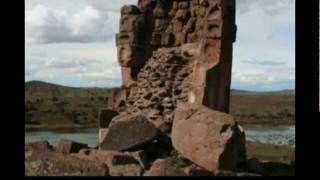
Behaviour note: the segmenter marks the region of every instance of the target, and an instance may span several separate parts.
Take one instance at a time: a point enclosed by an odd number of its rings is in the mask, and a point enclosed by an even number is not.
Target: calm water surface
[[[94,147],[98,145],[98,129],[84,129],[86,130],[72,131],[74,132],[56,131],[39,131],[25,132],[25,141],[26,143],[34,141],[43,140],[48,140],[49,143],[55,145],[63,138],[71,140],[88,144],[90,147]],[[273,128],[257,128],[259,127],[251,128],[245,128],[246,136],[247,140],[264,143],[280,145],[289,145],[295,148],[295,126],[287,126],[289,127]]]

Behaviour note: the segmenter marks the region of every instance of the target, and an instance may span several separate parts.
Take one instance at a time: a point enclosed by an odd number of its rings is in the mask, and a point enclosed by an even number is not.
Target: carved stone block
[[[136,6],[132,5],[126,5],[122,7],[121,10],[121,14],[124,14],[122,15],[127,14],[138,14],[140,13],[140,9]]]
[[[162,7],[157,7],[153,10],[153,14],[155,18],[161,18],[165,17],[165,13],[164,9],[160,8]]]
[[[138,39],[135,33],[133,32],[124,32],[122,33],[117,33],[116,36],[116,46],[128,44],[132,45],[137,44],[138,44]]]
[[[139,30],[144,28],[144,17],[141,15],[122,15],[121,17],[119,26],[120,32],[128,32],[139,31]]]
[[[183,23],[182,22],[177,20],[173,20],[172,24],[172,28],[173,32],[182,32],[183,28]]]
[[[199,5],[199,0],[191,0],[191,5]]]
[[[176,33],[175,36],[175,45],[178,46],[184,44],[186,41],[186,33],[182,32],[178,32],[180,33]]]
[[[142,62],[141,57],[143,57],[144,52],[143,47],[132,45],[126,44],[128,45],[119,45],[118,48],[118,59],[120,66],[125,67],[135,67],[140,66],[145,62]]]
[[[178,9],[188,9],[189,7],[189,2],[187,1],[182,1],[178,3]]]
[[[168,20],[164,19],[155,19],[155,24],[154,31],[157,32],[161,32],[165,30],[168,24]]]
[[[195,27],[196,19],[197,18],[191,17],[188,21],[185,27],[184,28],[184,32],[189,33],[190,32],[194,32],[195,31]]]
[[[172,33],[162,33],[161,36],[161,45],[168,46],[173,45],[174,41],[174,38]]]
[[[152,38],[150,43],[151,45],[155,45],[156,46],[161,45],[161,33],[157,33],[156,32],[152,33]]]
[[[180,21],[184,21],[190,17],[190,11],[187,9],[180,9],[176,12],[175,19],[176,19]]]
[[[205,37],[203,38],[208,38],[215,39],[222,38],[222,30],[223,22],[220,20],[210,20],[212,21],[208,21],[205,23],[204,30],[204,35]]]

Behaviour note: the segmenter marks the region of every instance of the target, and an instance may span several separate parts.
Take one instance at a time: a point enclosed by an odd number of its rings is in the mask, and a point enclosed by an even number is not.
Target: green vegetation
[[[287,146],[281,146],[266,144],[262,144],[250,142],[247,142],[247,155],[248,159],[255,158],[257,158],[262,164],[264,168],[269,176],[294,176],[295,174],[295,149],[291,147]]]
[[[97,127],[98,113],[99,109],[108,107],[108,97],[111,93],[113,89],[103,88],[77,88],[61,86],[38,81],[32,81],[25,84],[25,118],[26,130],[45,129],[57,129],[62,128],[67,129],[91,127]],[[295,124],[295,110],[294,108],[295,100],[293,91],[267,92],[263,93],[240,91],[231,91],[230,114],[234,115],[241,125],[247,126],[254,125],[272,126],[287,125]]]
[[[42,82],[36,81],[25,83],[25,123],[27,129],[42,128],[53,127],[51,128],[60,127],[65,127],[69,128],[71,127],[86,126],[91,127],[94,123],[97,128],[98,111],[99,109],[107,106],[107,97],[110,93],[112,89],[88,88],[78,88],[66,87]]]
[[[295,124],[295,95],[294,91],[280,91],[276,92],[235,92],[231,93],[230,104],[230,114],[235,115],[236,119],[240,124],[249,126],[252,125],[274,126],[285,125],[290,125]]]
[[[192,162],[187,159],[183,158],[181,155],[180,156],[176,150],[173,150],[170,155],[171,158],[170,159],[171,162],[175,167],[180,168],[184,168],[189,166],[192,165]]]
[[[289,164],[295,161],[295,149],[289,146],[284,146],[265,144],[254,143],[252,142],[247,142],[247,155],[248,159],[255,157],[256,158],[260,160],[258,161],[267,161],[283,163]]]

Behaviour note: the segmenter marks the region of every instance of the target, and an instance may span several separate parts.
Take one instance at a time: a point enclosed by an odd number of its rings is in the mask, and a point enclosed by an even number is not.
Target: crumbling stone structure
[[[211,171],[218,169],[236,169],[239,163],[243,162],[246,158],[245,145],[245,135],[242,128],[238,125],[232,116],[228,115],[230,92],[233,44],[236,38],[235,11],[235,0],[138,0],[138,6],[128,5],[122,6],[119,31],[116,35],[116,43],[118,50],[118,61],[121,67],[122,77],[122,87],[113,94],[109,99],[110,108],[117,111],[118,115],[100,119],[101,128],[100,133],[100,149],[119,151],[142,150],[158,147],[153,141],[161,142],[160,148],[169,147],[169,153],[172,147],[184,157],[205,169]],[[179,130],[186,127],[185,131]],[[194,142],[190,142],[193,138]]]
[[[191,85],[188,90],[188,102],[202,104],[212,109],[227,112],[229,111],[229,99],[231,78],[232,56],[232,45],[235,40],[236,31],[235,18],[235,0],[229,0],[139,0],[138,7],[133,5],[125,6],[121,9],[120,32],[116,35],[118,51],[118,61],[121,66],[123,87],[128,88],[135,83],[139,83],[139,73],[145,74],[145,66],[148,60],[152,59],[154,53],[161,53],[161,48],[174,48],[178,49],[189,44],[189,50],[194,51],[189,59],[188,65],[192,62],[189,82]]]
[[[120,31],[116,36],[116,44],[118,48],[118,59],[121,66],[123,87],[115,88],[108,100],[110,107],[102,109],[99,116],[99,149],[88,148],[86,145],[66,140],[61,141],[58,146],[53,148],[46,142],[34,143],[26,146],[27,158],[31,160],[42,160],[41,167],[51,167],[52,174],[61,175],[76,171],[82,174],[108,176],[202,176],[254,176],[264,174],[266,170],[256,160],[250,161],[246,159],[246,145],[245,133],[232,116],[228,114],[232,58],[232,45],[235,40],[236,29],[235,20],[235,0],[138,0],[138,6],[131,5],[121,8]],[[188,163],[187,167],[178,166],[177,160]]]

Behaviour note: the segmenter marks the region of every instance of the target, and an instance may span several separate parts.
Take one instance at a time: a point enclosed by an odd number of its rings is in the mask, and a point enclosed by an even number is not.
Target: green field
[[[37,81],[25,83],[25,121],[26,127],[45,127],[49,126],[56,127],[70,127],[74,125],[81,126],[92,126],[92,124],[96,124],[98,117],[98,112],[99,108],[107,107],[107,97],[110,93],[111,89],[90,88],[75,88],[67,87],[45,83]]]
[[[78,88],[68,87],[46,83],[38,81],[32,81],[25,84],[25,122],[27,130],[38,129],[48,129],[92,127],[97,127],[98,113],[98,109],[108,107],[107,99],[113,89],[101,88]],[[234,115],[241,125],[249,126],[252,125],[268,125],[273,126],[295,124],[295,100],[293,91],[265,92],[262,93],[241,91],[231,91],[230,108],[230,114]]]
[[[253,125],[268,126],[274,126],[291,125],[295,124],[295,95],[294,91],[278,91],[276,92],[235,92],[231,93],[230,104],[230,113],[236,117],[236,120],[240,122],[240,124],[247,126]]]

